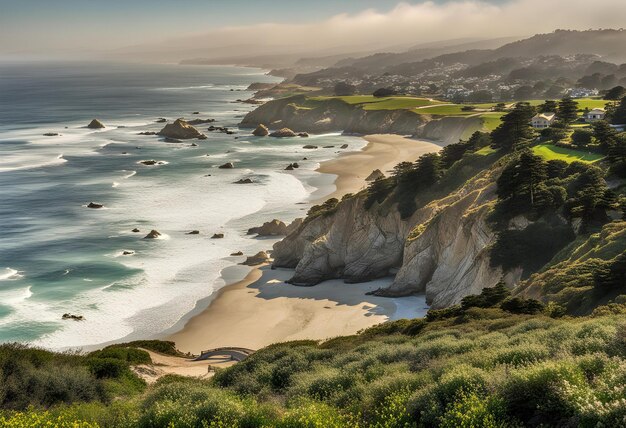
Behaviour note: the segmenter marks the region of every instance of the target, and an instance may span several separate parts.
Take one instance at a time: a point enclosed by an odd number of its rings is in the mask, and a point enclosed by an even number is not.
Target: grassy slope
[[[432,321],[417,320],[386,323],[354,336],[336,338],[324,343],[301,341],[273,345],[261,350],[243,362],[218,373],[213,381],[168,377],[131,399],[100,403],[62,405],[46,412],[32,409],[22,413],[6,412],[0,418],[0,426],[34,426],[52,422],[54,426],[175,427],[373,427],[402,428],[416,426],[466,427],[543,426],[617,426],[626,414],[624,398],[626,336],[622,325],[624,306],[601,310],[597,317],[552,319],[541,315],[513,315],[496,308],[483,309],[471,308],[449,318]],[[70,425],[81,420],[83,425]]]
[[[593,163],[603,158],[604,156],[600,154],[560,147],[550,144],[543,144],[535,146],[532,150],[535,154],[540,156],[546,160],[562,160],[570,163],[575,161],[579,161],[585,163]]]

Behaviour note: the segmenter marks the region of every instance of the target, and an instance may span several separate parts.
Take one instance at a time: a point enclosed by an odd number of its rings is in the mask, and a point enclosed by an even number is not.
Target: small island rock
[[[213,239],[220,239],[224,238],[224,234],[222,233],[216,233],[210,238]]]
[[[103,208],[103,204],[92,202],[90,202],[87,206],[87,208],[98,209]]]
[[[162,235],[161,234],[161,233],[156,230],[152,230],[143,238],[146,239],[155,239]]]
[[[230,169],[234,168],[234,164],[232,162],[228,162],[226,163],[221,165],[217,168],[224,169]]]
[[[269,129],[263,124],[259,124],[255,130],[253,131],[252,135],[257,136],[263,137],[269,135]]]
[[[171,124],[167,124],[161,131],[159,131],[158,135],[165,137],[177,139],[186,139],[197,138],[203,135],[196,128],[189,124],[183,119],[178,119]]]
[[[282,128],[269,134],[272,137],[282,138],[289,137],[294,137],[298,135],[295,132],[288,128]]]
[[[100,129],[105,128],[105,125],[97,119],[93,119],[87,126],[87,128],[94,129]]]

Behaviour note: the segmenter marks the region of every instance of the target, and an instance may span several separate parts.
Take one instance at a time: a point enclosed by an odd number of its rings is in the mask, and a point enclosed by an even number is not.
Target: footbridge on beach
[[[199,361],[211,359],[217,357],[225,357],[235,361],[242,361],[256,351],[251,349],[246,348],[228,347],[222,347],[220,348],[216,348],[204,351],[201,352],[199,356],[194,359],[194,361]]]

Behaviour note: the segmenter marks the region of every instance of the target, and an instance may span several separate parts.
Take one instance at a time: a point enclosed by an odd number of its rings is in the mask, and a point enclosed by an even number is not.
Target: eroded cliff
[[[495,180],[502,167],[498,163],[476,174],[472,167],[453,171],[440,187],[455,189],[421,205],[408,219],[402,219],[394,203],[375,204],[369,209],[365,208],[366,195],[363,193],[343,201],[335,208],[303,223],[298,229],[274,246],[274,266],[296,268],[291,283],[302,285],[314,285],[326,279],[342,278],[348,282],[365,281],[384,276],[397,270],[395,281],[389,288],[378,290],[377,294],[389,296],[407,295],[418,292],[426,292],[428,302],[435,308],[445,307],[459,302],[466,295],[479,293],[482,288],[494,286],[503,276],[502,270],[490,266],[488,248],[497,236],[486,222],[487,213],[496,199]],[[519,279],[519,271],[505,275],[506,282],[513,283]],[[455,178],[461,184],[456,187],[450,184]],[[462,179],[464,175],[471,177],[466,181]]]

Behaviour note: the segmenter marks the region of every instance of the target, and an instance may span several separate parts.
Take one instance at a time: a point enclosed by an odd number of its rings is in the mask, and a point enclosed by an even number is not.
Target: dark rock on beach
[[[141,231],[139,230],[141,229],[136,228],[132,229],[133,234],[134,233],[137,233]]]
[[[224,234],[222,233],[216,233],[210,238],[213,239],[220,239],[224,238]]]
[[[188,235],[198,235],[200,232],[197,230],[192,230],[192,231],[185,233]]]
[[[53,132],[47,132],[49,133],[44,133],[43,136],[57,136],[60,134]]]
[[[298,133],[298,137],[307,138],[309,137],[309,134],[306,132],[300,132],[302,133]]]
[[[318,146],[312,145],[307,145],[303,146],[303,149],[318,149]]]
[[[251,184],[255,182],[252,179],[248,178],[243,178],[233,183],[236,184]]]
[[[139,132],[138,135],[156,135],[157,133],[153,131],[142,131],[144,132]]]
[[[248,256],[246,260],[242,263],[243,265],[254,266],[259,265],[265,263],[269,261],[269,256],[265,251],[261,251],[259,252],[253,256]]]
[[[340,146],[340,149],[347,149],[349,147],[348,144],[344,144]]]

